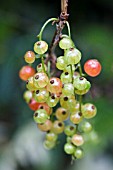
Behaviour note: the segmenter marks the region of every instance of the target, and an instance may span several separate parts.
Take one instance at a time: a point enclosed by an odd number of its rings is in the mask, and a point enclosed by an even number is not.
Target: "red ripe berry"
[[[86,62],[84,65],[84,69],[87,74],[92,77],[94,77],[100,74],[101,70],[101,65],[98,60],[94,59],[91,59],[87,61]]]
[[[28,104],[30,109],[34,111],[36,111],[38,108],[40,104],[40,103],[37,102],[32,98],[29,103],[30,104]]]
[[[20,79],[21,79],[25,81],[29,78],[35,74],[35,69],[30,66],[23,66],[19,72],[19,75]]]

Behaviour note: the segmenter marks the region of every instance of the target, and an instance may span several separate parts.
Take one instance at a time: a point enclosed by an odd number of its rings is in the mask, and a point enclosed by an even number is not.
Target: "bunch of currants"
[[[92,77],[98,76],[101,70],[101,66],[98,60],[94,59],[89,60],[84,64],[84,68],[85,74],[83,74],[82,69],[80,62],[82,57],[81,53],[75,46],[70,36],[66,35],[62,35],[59,42],[59,46],[63,51],[63,55],[58,57],[55,64],[58,72],[60,69],[60,75],[58,78],[55,73],[51,76],[51,69],[50,62],[47,64],[45,64],[45,57],[48,49],[48,45],[41,37],[42,33],[42,29],[39,35],[39,40],[34,45],[34,51],[27,51],[24,57],[25,60],[28,65],[23,66],[19,72],[19,76],[22,80],[26,82],[26,86],[27,90],[25,91],[23,96],[30,109],[34,111],[33,117],[35,122],[36,122],[37,126],[41,131],[45,132],[45,138],[44,145],[47,149],[51,149],[55,147],[58,142],[58,138],[59,134],[64,133],[66,136],[66,142],[64,146],[64,151],[68,154],[72,155],[75,158],[79,159],[83,157],[83,151],[82,146],[85,142],[83,134],[91,132],[92,128],[91,124],[88,120],[92,118],[96,115],[97,111],[96,107],[91,103],[87,103],[83,104],[82,100],[82,96],[86,94],[90,90],[91,84],[86,78],[87,74]],[[35,70],[31,65],[36,61],[34,60],[38,59],[38,64]]]

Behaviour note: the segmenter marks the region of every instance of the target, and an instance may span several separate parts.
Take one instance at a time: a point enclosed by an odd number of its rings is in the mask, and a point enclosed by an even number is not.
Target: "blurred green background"
[[[113,93],[113,0],[77,0],[79,1],[71,0],[69,2],[69,23],[70,21],[72,35],[76,45],[82,52],[83,56],[82,60],[82,64],[89,58],[97,58],[101,63],[103,68],[101,74],[96,78],[89,78],[92,83],[92,88],[89,96],[86,96],[84,100],[89,102],[93,102],[98,108],[98,114],[92,122],[97,134],[92,143],[90,143],[85,147],[86,151],[84,159],[77,161],[71,165],[71,161],[70,156],[66,155],[63,150],[64,136],[60,136],[62,141],[56,149],[52,151],[46,151],[43,147],[43,141],[44,137],[43,133],[39,132],[32,118],[33,113],[27,106],[23,100],[23,92],[25,89],[25,84],[19,79],[18,74],[19,69],[25,64],[23,57],[25,52],[33,49],[33,43],[37,40],[36,36],[39,32],[42,25],[48,18],[57,17],[60,13],[60,0],[43,0],[39,1],[31,0],[9,0],[5,1],[1,0],[0,3],[0,170],[55,170],[59,169],[72,170],[87,170],[112,170],[113,168]],[[44,33],[44,39],[50,43],[54,32],[54,26],[49,25]],[[98,142],[95,142],[95,138],[98,138]]]

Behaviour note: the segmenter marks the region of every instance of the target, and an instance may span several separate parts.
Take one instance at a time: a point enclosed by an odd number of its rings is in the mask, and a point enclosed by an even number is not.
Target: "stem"
[[[42,66],[44,73],[46,73],[47,75],[44,64],[44,59],[42,55],[41,58]]]
[[[71,39],[70,27],[69,22],[67,20],[66,23],[68,30],[68,34]]]
[[[56,18],[51,18],[47,20],[42,27],[40,33],[38,34],[39,40],[42,40],[42,34],[44,30],[48,23],[54,21],[58,21],[58,19]]]
[[[81,77],[83,73],[82,72],[82,68],[80,63],[79,61],[78,66],[80,74]]]
[[[82,99],[82,95],[79,95],[79,105],[80,103],[79,111],[81,112]]]
[[[72,65],[70,64],[71,72],[72,82],[73,84],[73,74]]]
[[[68,0],[61,0],[61,12],[65,14],[67,13]]]

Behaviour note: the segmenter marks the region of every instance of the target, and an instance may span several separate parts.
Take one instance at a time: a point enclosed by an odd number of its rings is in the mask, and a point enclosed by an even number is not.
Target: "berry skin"
[[[96,115],[97,111],[96,107],[92,104],[91,103],[87,103],[82,106],[82,111],[84,118],[88,119],[92,118]]]
[[[25,99],[26,103],[29,103],[32,98],[33,95],[32,92],[27,90],[27,91],[24,92],[23,97]]]
[[[87,93],[90,89],[91,85],[89,81],[86,81],[87,85],[87,87],[83,90],[79,90],[75,88],[75,93],[79,95],[83,95]]]
[[[52,149],[56,146],[56,142],[47,140],[46,141],[45,139],[44,144],[45,149],[49,149],[48,150]]]
[[[23,66],[19,72],[19,76],[21,80],[22,79],[24,81],[25,81],[29,78],[35,74],[35,69],[30,66]]]
[[[58,135],[52,132],[48,132],[46,135],[46,140],[54,142],[58,139]]]
[[[60,104],[63,108],[68,109],[69,109],[69,111],[73,108],[75,107],[76,103],[75,96],[74,95],[68,96],[62,95],[60,98]]]
[[[34,99],[38,102],[42,103],[46,102],[49,97],[49,92],[44,88],[37,90],[34,92]]]
[[[70,64],[75,64],[79,63],[79,62],[81,59],[81,52],[75,48],[71,48],[67,50],[66,49],[64,56],[65,56],[65,60],[68,66]]]
[[[68,83],[64,84],[64,85],[62,89],[62,94],[64,95],[68,95],[66,96],[70,95],[74,95],[74,87],[72,83]]]
[[[51,120],[49,120],[47,119],[44,123],[40,124],[37,124],[38,128],[42,131],[46,132],[50,130],[51,130],[52,126],[52,124]]]
[[[89,133],[92,129],[92,125],[88,122],[84,121],[86,122],[83,122],[80,126],[80,130],[86,133]]]
[[[78,112],[73,113],[70,115],[70,119],[73,124],[78,124],[82,121],[83,117],[81,112],[77,111]]]
[[[69,114],[66,109],[65,109],[61,107],[60,107],[56,110],[55,114],[57,119],[61,121],[63,121],[67,119],[69,115]]]
[[[75,150],[75,146],[72,146],[74,145],[70,143],[66,143],[64,146],[64,151],[68,154],[73,154]]]
[[[48,44],[44,41],[37,41],[34,45],[34,51],[38,54],[44,54],[48,49]]]
[[[38,109],[42,109],[46,110],[47,114],[50,116],[52,113],[52,108],[51,108],[46,104],[48,103],[39,103],[37,110]]]
[[[36,111],[38,109],[39,103],[37,102],[32,98],[29,103],[28,105],[31,110]]]
[[[59,43],[59,47],[62,49],[68,49],[74,46],[74,45],[71,39],[69,38],[62,38]]]
[[[52,77],[51,79],[50,77],[49,83],[47,85],[47,89],[49,92],[57,94],[62,92],[62,83],[60,79],[56,77]]]
[[[56,67],[60,70],[64,70],[66,66],[66,64],[64,60],[64,56],[61,56],[57,58],[57,60]]]
[[[72,77],[70,73],[66,71],[67,72],[63,72],[60,77],[63,84],[64,83],[71,83],[72,81]]]
[[[55,94],[51,94],[51,97],[50,95],[47,101],[46,101],[49,107],[52,107],[56,106],[59,100],[59,99]]]
[[[78,77],[74,79],[74,84],[73,84],[76,89],[81,90],[85,90],[87,87],[87,82],[86,78],[82,77]]]
[[[40,110],[36,110],[33,116],[35,122],[40,124],[45,123],[48,118],[48,116],[47,112],[43,109],[38,109]]]
[[[43,88],[47,85],[49,80],[47,75],[44,73],[36,73],[33,78],[34,85],[38,88]]]
[[[72,140],[71,141],[74,145],[79,146],[83,145],[84,141],[83,137],[80,135],[76,134],[72,136]]]
[[[67,125],[64,130],[64,133],[68,136],[73,136],[76,132],[76,127],[75,127],[71,125]]]
[[[55,134],[59,134],[63,132],[64,130],[64,123],[61,121],[58,120],[54,121],[53,125],[52,130]]]
[[[74,155],[75,158],[79,159],[83,158],[84,154],[82,149],[78,148],[76,148],[76,149],[73,155]]]
[[[26,88],[31,91],[35,91],[37,89],[35,85],[34,84],[33,77],[30,77],[26,82]]]
[[[42,63],[41,63],[37,65],[37,72],[43,72],[43,70]],[[47,66],[44,64],[45,71],[47,71]]]
[[[35,53],[32,51],[27,51],[24,56],[25,61],[28,63],[33,63],[35,60]]]
[[[87,74],[92,77],[98,76],[100,74],[102,67],[101,69],[101,65],[98,60],[94,59],[91,59],[87,61],[86,62],[84,65],[84,69]]]

